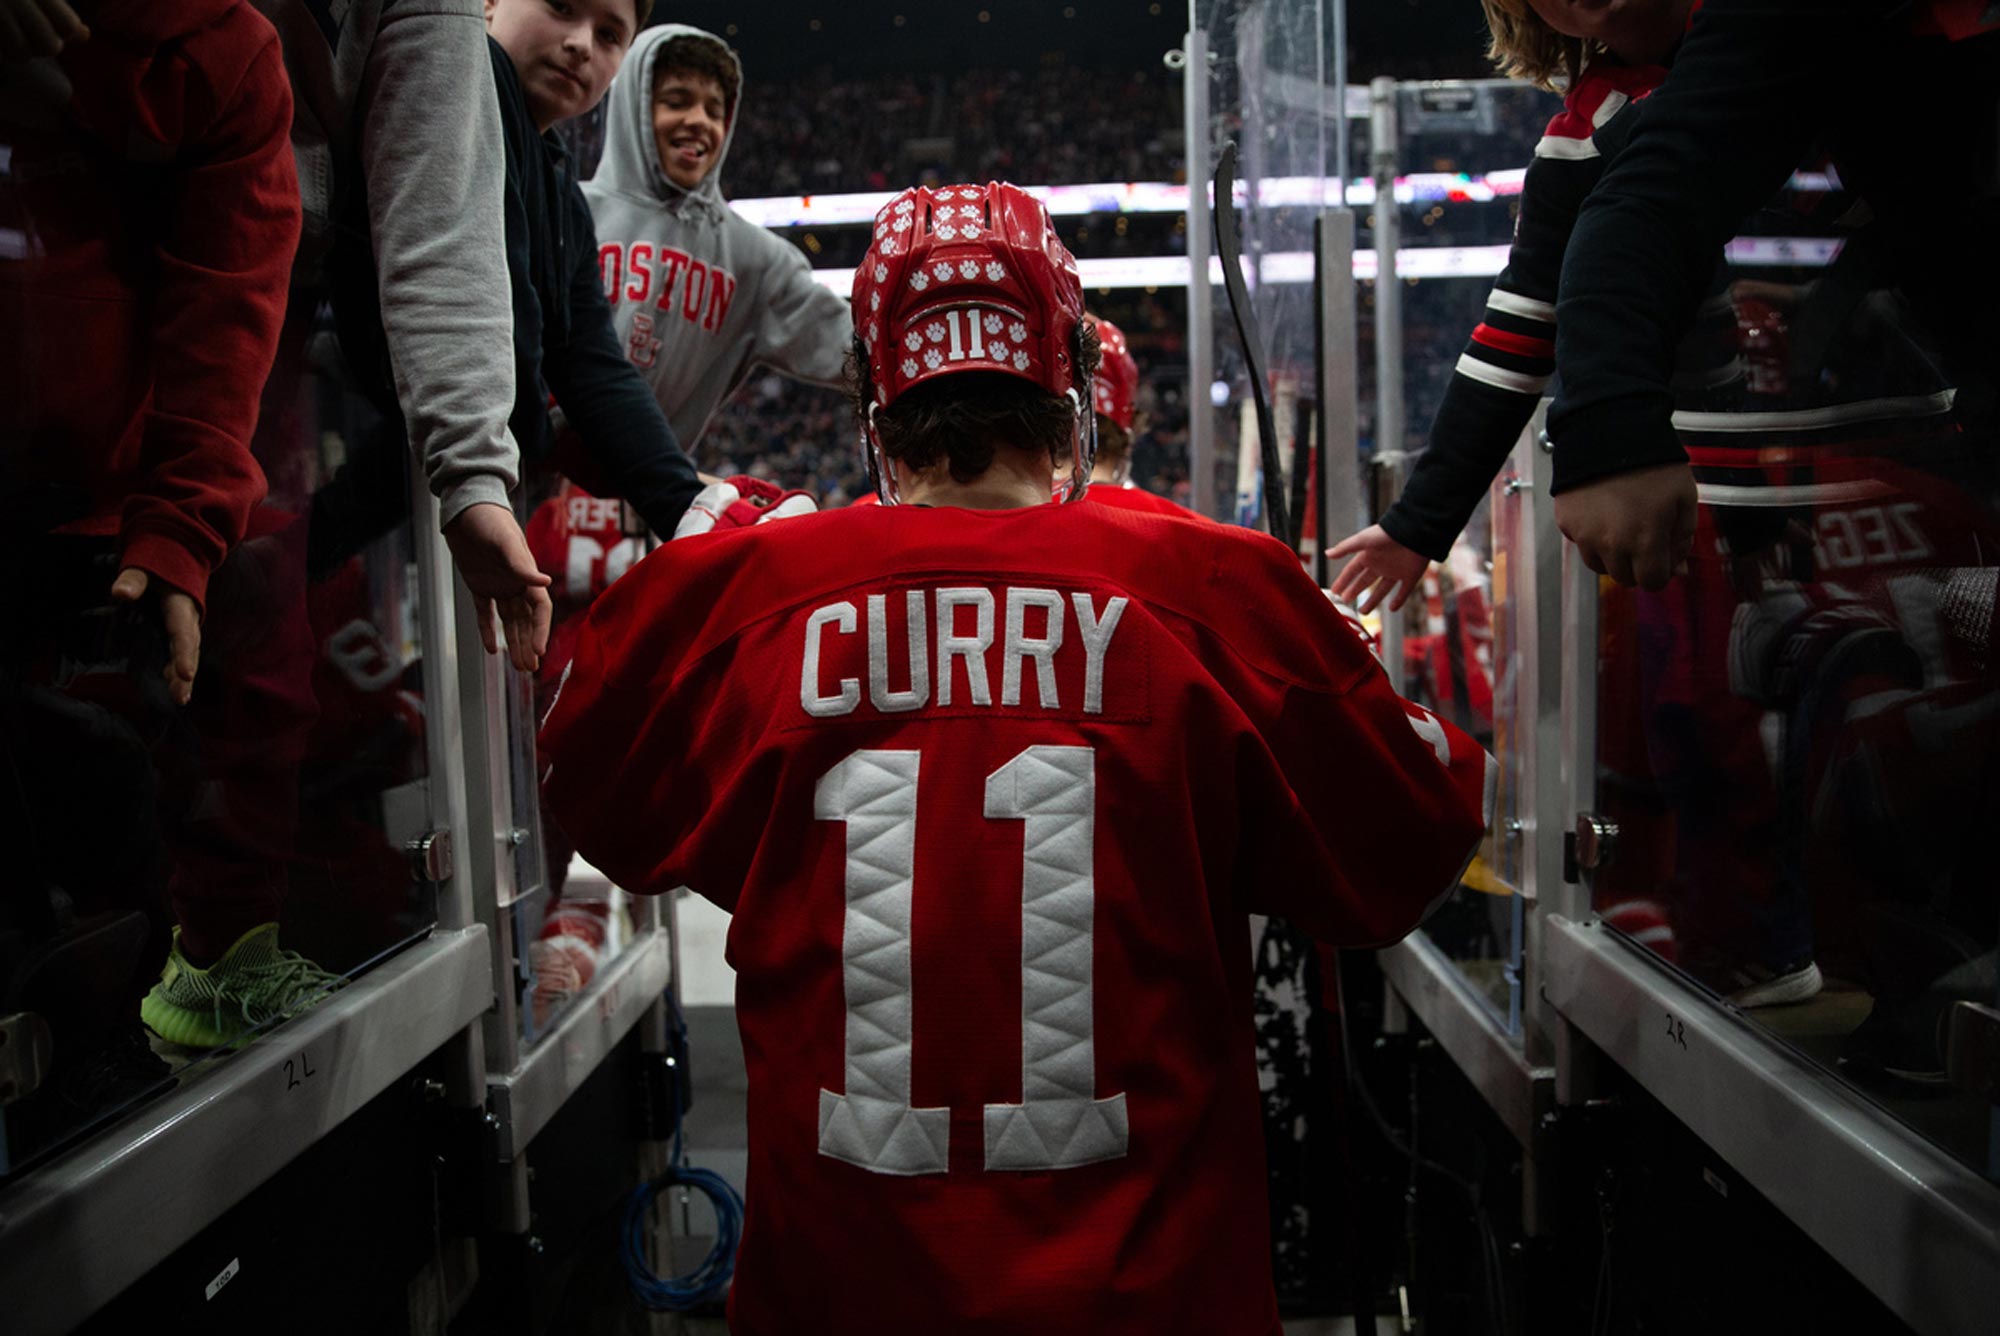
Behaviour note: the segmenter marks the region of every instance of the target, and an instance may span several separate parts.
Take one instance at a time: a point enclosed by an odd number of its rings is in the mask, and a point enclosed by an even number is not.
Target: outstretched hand
[[[175,704],[186,706],[190,701],[199,658],[200,638],[200,618],[194,601],[189,595],[163,584],[158,598],[169,650],[168,663],[162,672]],[[119,602],[137,603],[149,589],[150,578],[147,572],[134,566],[120,571],[110,590],[111,597]]]
[[[1329,591],[1335,598],[1352,604],[1363,615],[1382,604],[1390,611],[1400,610],[1430,564],[1429,559],[1392,539],[1380,525],[1373,525],[1341,541],[1326,552],[1329,559],[1351,558],[1334,579]]]
[[[65,0],[0,0],[0,64],[9,64],[58,55],[66,45],[87,40],[90,36],[89,29]]]
[[[1573,543],[1586,566],[1623,584],[1658,592],[1676,575],[1685,572],[1694,541],[1698,496],[1691,466],[1678,462],[1603,478],[1554,496],[1554,517],[1559,530]]]
[[[510,509],[494,502],[469,505],[442,530],[459,572],[474,597],[475,613],[483,646],[489,654],[500,652],[494,628],[494,615],[497,609],[513,667],[523,672],[535,671],[546,648],[552,619],[551,578],[538,569],[520,526]]]

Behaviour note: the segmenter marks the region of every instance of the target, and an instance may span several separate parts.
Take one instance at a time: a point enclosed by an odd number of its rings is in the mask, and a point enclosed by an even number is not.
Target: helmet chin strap
[[[864,456],[867,462],[869,475],[881,502],[886,505],[901,504],[900,491],[893,464],[882,447],[875,421],[878,404],[870,401],[866,414],[866,426],[863,433]]]
[[[1065,392],[1072,404],[1073,414],[1072,466],[1070,481],[1055,497],[1061,503],[1077,502],[1087,495],[1097,449],[1097,432],[1094,408],[1073,387]]]

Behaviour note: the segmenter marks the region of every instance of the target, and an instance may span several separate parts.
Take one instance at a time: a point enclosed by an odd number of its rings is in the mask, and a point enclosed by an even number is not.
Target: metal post
[[[1358,444],[1358,400],[1356,282],[1352,271],[1356,221],[1350,209],[1338,208],[1323,211],[1316,228],[1320,339],[1318,410],[1320,426],[1320,531],[1315,537],[1319,555],[1314,566],[1323,585],[1329,577],[1324,556],[1325,548],[1357,529],[1362,517]]]
[[[467,837],[468,801],[462,750],[454,567],[439,525],[439,511],[421,462],[412,454],[409,472],[413,542],[416,551],[424,662],[426,745],[431,830],[459,843]],[[454,872],[440,880],[437,909],[439,926],[449,929],[466,927],[475,921],[472,880],[463,870],[463,860],[453,860]]]
[[[1375,456],[1379,468],[1393,470],[1399,482],[1405,436],[1404,410],[1403,327],[1396,257],[1400,242],[1400,221],[1394,196],[1398,137],[1395,80],[1380,76],[1371,82],[1371,166],[1375,188],[1374,229],[1377,270],[1374,322],[1377,362]]]
[[[1357,527],[1363,516],[1359,485],[1357,304],[1352,264],[1356,227],[1345,201],[1350,172],[1347,106],[1347,49],[1345,0],[1329,0],[1332,13],[1331,111],[1324,101],[1317,121],[1323,137],[1330,123],[1334,137],[1332,170],[1336,185],[1334,206],[1322,212],[1316,234],[1321,360],[1319,368],[1319,528],[1315,569],[1322,586],[1331,579],[1324,550]],[[1328,86],[1327,54],[1322,43],[1319,79],[1323,97]],[[1324,173],[1328,165],[1323,138],[1319,166]],[[1326,25],[1320,22],[1316,29],[1323,38]]]
[[[1398,135],[1395,80],[1380,76],[1371,82],[1371,169],[1375,190],[1373,237],[1377,259],[1374,318],[1376,410],[1374,456],[1378,488],[1392,497],[1400,488],[1404,428],[1401,290],[1395,262],[1401,236],[1395,196]],[[1397,691],[1404,688],[1401,617],[1384,612],[1382,628],[1382,650],[1386,671]]]
[[[1334,162],[1337,185],[1336,203],[1344,209],[1351,171],[1347,101],[1347,41],[1345,0],[1331,0],[1333,20],[1332,87],[1333,116],[1321,115],[1322,127],[1330,119],[1336,136]]]
[[[1210,289],[1210,219],[1207,204],[1207,183],[1211,175],[1208,97],[1209,62],[1207,34],[1193,23],[1194,0],[1190,0],[1190,30],[1186,36],[1185,95],[1185,135],[1188,191],[1186,233],[1188,260],[1188,451],[1192,505],[1197,513],[1217,519],[1214,489],[1215,445],[1210,389],[1214,379],[1213,307]]]
[[[1236,136],[1243,169],[1238,178],[1245,199],[1241,215],[1242,263],[1254,326],[1275,336],[1264,295],[1262,260],[1265,250],[1260,203],[1260,183],[1270,175],[1267,138],[1270,129],[1264,93],[1269,76],[1265,63],[1267,5],[1247,4],[1236,15],[1235,85],[1238,91],[1239,131]],[[1254,512],[1263,531],[1277,533],[1279,525],[1262,482],[1264,462],[1253,391],[1231,401],[1239,426],[1235,509],[1240,517],[1246,498],[1254,497]],[[1273,427],[1286,420],[1278,395],[1284,348],[1265,336],[1264,392],[1272,404]],[[1276,486],[1280,495],[1289,495],[1286,452],[1279,427],[1272,444],[1279,473]],[[1232,203],[1216,199],[1216,209],[1231,209]],[[1246,372],[1253,369],[1245,352]]]
[[[456,571],[439,525],[440,513],[421,461],[412,452],[408,472],[412,534],[418,576],[425,697],[424,703],[431,839],[442,835],[456,855],[449,859],[451,870],[438,886],[436,911],[441,930],[466,929],[478,921],[474,865],[469,853],[470,810],[462,736],[461,665]],[[448,1107],[461,1110],[481,1108],[485,1101],[485,1057],[483,1024],[476,1019],[444,1045],[442,1069]]]

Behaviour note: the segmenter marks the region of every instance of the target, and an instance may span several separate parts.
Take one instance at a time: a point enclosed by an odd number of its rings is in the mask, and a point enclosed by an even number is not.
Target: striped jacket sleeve
[[[1555,303],[1563,259],[1580,206],[1602,172],[1601,144],[1610,137],[1621,112],[1665,77],[1662,68],[1612,65],[1586,71],[1539,142],[1524,181],[1515,235],[1507,264],[1489,296],[1483,318],[1469,337],[1434,418],[1428,445],[1398,500],[1381,518],[1383,528],[1395,541],[1435,560],[1444,559],[1532,415],[1554,369]]]

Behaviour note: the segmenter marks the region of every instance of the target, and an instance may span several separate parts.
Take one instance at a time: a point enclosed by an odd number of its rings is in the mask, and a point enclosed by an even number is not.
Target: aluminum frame
[[[515,966],[519,955],[513,907],[518,901],[515,847],[538,833],[517,827],[513,803],[513,752],[509,746],[508,665],[478,651],[478,627],[464,611],[456,624],[464,652],[459,661],[458,693],[472,725],[463,733],[464,770],[485,779],[485,798],[468,812],[461,867],[468,882],[481,888],[470,904],[487,928],[494,997],[480,1024],[472,1029],[482,1063],[477,1099],[485,1105],[490,1159],[485,1171],[484,1214],[489,1229],[525,1235],[532,1221],[527,1154],[529,1144],[626,1035],[643,1021],[642,1042],[649,1052],[667,1051],[668,1041],[664,994],[679,972],[671,910],[664,917],[655,897],[632,897],[633,937],[619,954],[603,963],[588,989],[570,1003],[551,1029],[528,1043],[522,1032]],[[538,823],[539,813],[529,812],[522,819]]]
[[[1184,96],[1184,144],[1189,185],[1185,233],[1188,259],[1189,463],[1192,508],[1201,515],[1217,518],[1215,490],[1215,422],[1210,396],[1214,375],[1213,297],[1205,278],[1209,271],[1211,221],[1208,213],[1210,157],[1208,33],[1198,25],[1195,0],[1190,0],[1190,29],[1185,39]]]
[[[513,822],[506,719],[499,675],[513,669],[484,653],[468,598],[457,617],[455,632],[470,648],[459,660],[456,684],[464,715],[472,726],[462,730],[462,771],[484,779],[484,800],[468,808],[458,863],[469,885],[481,888],[478,894],[468,893],[468,909],[489,929],[495,1004],[481,1022],[486,1073],[511,1071],[520,1061],[521,1041],[517,1000],[511,977],[515,957],[510,915],[502,907],[514,901],[515,873],[512,851]]]
[[[426,746],[432,831],[445,833],[457,846],[463,842],[467,826],[468,801],[465,774],[457,748],[463,725],[459,694],[454,688],[460,672],[455,568],[440,528],[440,512],[421,462],[413,457],[410,466],[411,523],[414,530],[424,641]],[[439,926],[450,929],[466,928],[476,922],[470,880],[464,873],[462,860],[454,860],[453,872],[437,885]]]
[[[1526,727],[1516,728],[1521,757],[1519,784],[1523,798],[1518,837],[1521,841],[1522,1037],[1529,1061],[1539,1067],[1553,1061],[1555,1020],[1540,992],[1541,936],[1548,903],[1564,889],[1566,795],[1570,779],[1563,746],[1565,624],[1562,577],[1566,546],[1555,526],[1552,501],[1553,459],[1541,443],[1547,400],[1539,404],[1514,452],[1513,461],[1528,502],[1516,570],[1510,570],[1522,656],[1518,692]]]
[[[1516,1036],[1509,1033],[1476,995],[1454,962],[1420,932],[1377,954],[1386,977],[1409,1012],[1418,1018],[1524,1148],[1531,1147],[1540,1121],[1554,1104],[1554,1067],[1531,1064]]]
[[[514,1070],[488,1079],[489,1107],[498,1119],[495,1144],[500,1160],[516,1160],[574,1092],[659,1001],[673,978],[671,944],[665,933],[649,932],[604,966],[553,1029],[530,1049]]]
[[[438,932],[360,977],[317,1006],[194,1078],[161,1102],[145,1106],[72,1153],[0,1190],[0,1278],[10,1336],[50,1336],[71,1330],[264,1183],[302,1152],[475,1021],[491,1000],[487,932],[478,925]]]
[[[1321,457],[1319,469],[1322,504],[1316,545],[1322,553],[1332,543],[1359,529],[1367,521],[1361,495],[1359,466],[1357,282],[1352,272],[1356,219],[1345,207],[1321,211],[1316,260],[1320,278],[1318,320],[1321,337],[1317,412],[1320,422]]]
[[[2000,1189],[1827,1073],[1799,1059],[1782,1042],[1699,991],[1604,926],[1551,915],[1542,935],[1549,1003],[1902,1319],[1927,1336],[1985,1336],[2000,1308]]]
[[[1562,662],[1561,540],[1556,536],[1548,488],[1551,460],[1539,442],[1540,409],[1510,457],[1527,504],[1511,579],[1522,660],[1517,667],[1520,716],[1514,738],[1520,753],[1521,829],[1501,834],[1523,840],[1522,876],[1515,906],[1523,927],[1523,1005],[1519,1030],[1509,1032],[1453,962],[1421,932],[1378,954],[1388,983],[1403,1006],[1420,1020],[1521,1145],[1528,1171],[1523,1190],[1523,1222],[1530,1235],[1541,1232],[1537,1144],[1544,1117],[1556,1103],[1558,1025],[1540,991],[1542,903],[1548,889],[1562,885],[1563,831],[1549,828],[1546,817],[1563,813],[1562,675],[1545,671],[1544,665]]]

